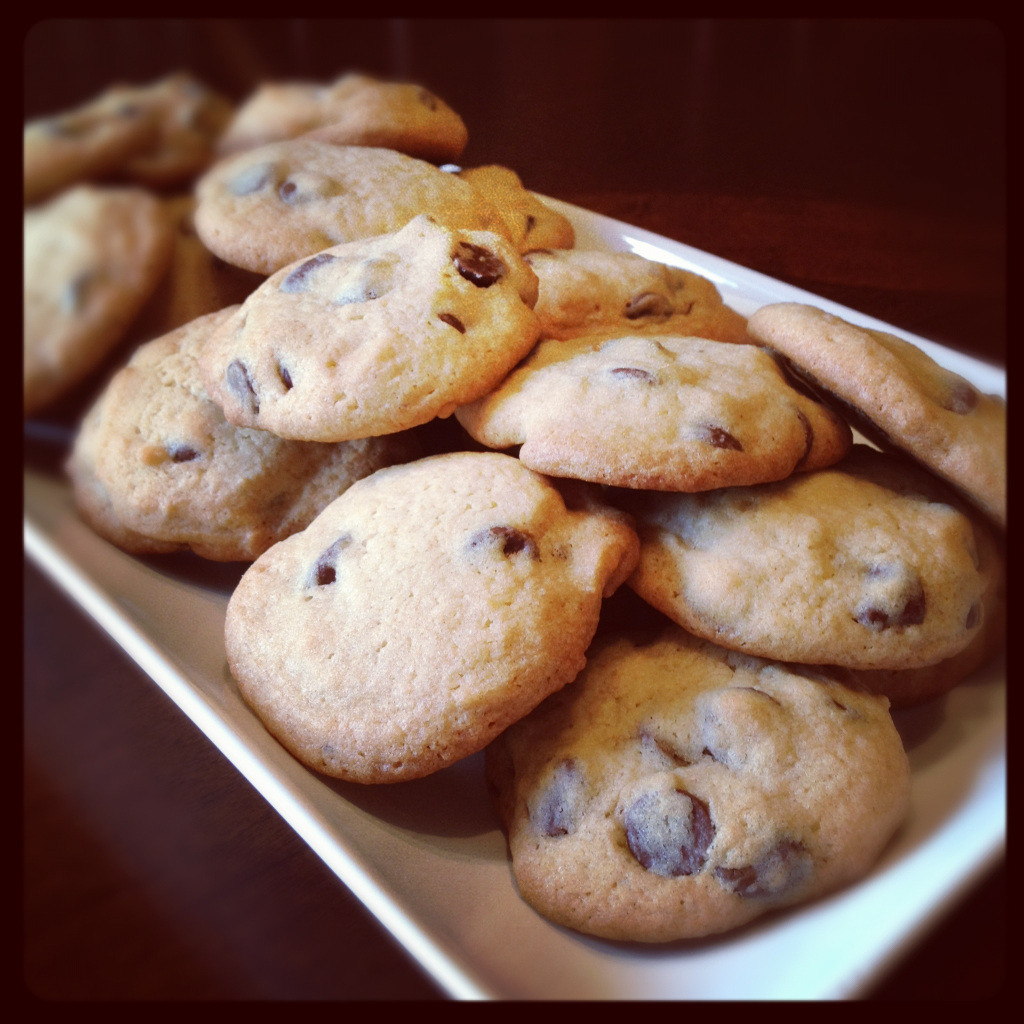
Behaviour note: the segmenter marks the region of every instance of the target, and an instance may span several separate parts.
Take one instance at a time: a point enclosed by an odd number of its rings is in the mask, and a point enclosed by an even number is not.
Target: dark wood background
[[[463,164],[503,163],[517,170],[528,187],[659,232],[993,362],[1006,363],[1007,38],[1000,24],[980,20],[702,19],[592,20],[433,19],[47,21],[31,27],[24,39],[24,114],[29,117],[71,107],[116,80],[143,82],[184,67],[238,101],[266,78],[326,80],[353,69],[427,84],[463,115],[471,136]],[[42,1000],[305,999],[437,999],[442,994],[175,706],[27,561],[24,582],[24,893],[23,976],[26,995]],[[1005,868],[1000,867],[871,993],[876,998],[978,998],[996,993],[1005,976]]]

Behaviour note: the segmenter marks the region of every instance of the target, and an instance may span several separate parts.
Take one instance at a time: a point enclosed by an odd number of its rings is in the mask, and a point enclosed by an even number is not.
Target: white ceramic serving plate
[[[717,939],[652,947],[602,942],[563,930],[538,916],[515,892],[504,840],[484,786],[481,754],[426,779],[389,787],[363,787],[322,779],[299,764],[272,739],[239,696],[226,669],[222,638],[225,610],[234,580],[224,567],[182,570],[182,560],[135,559],[98,538],[77,517],[66,481],[26,467],[24,482],[24,549],[155,681],[454,999],[501,1000],[783,1000],[844,999],[859,996],[909,949],[1004,851],[1006,832],[1006,753],[1005,664],[1000,660],[940,700],[896,716],[912,764],[913,788],[910,818],[872,873],[858,884],[811,905],[766,918],[743,930]],[[549,198],[575,223],[578,246],[628,250],[711,277],[728,303],[745,315],[769,301],[808,301],[852,321],[892,331],[888,325],[697,250]],[[964,375],[984,391],[1006,394],[1005,371],[911,335],[935,360]]]

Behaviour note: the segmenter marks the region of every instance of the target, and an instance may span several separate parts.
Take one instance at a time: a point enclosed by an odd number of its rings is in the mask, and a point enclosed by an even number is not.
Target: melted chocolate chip
[[[979,400],[978,392],[966,381],[957,381],[953,386],[943,408],[956,414],[963,415],[970,413],[977,407]]]
[[[715,831],[707,804],[683,790],[673,789],[666,792],[648,792],[637,798],[625,811],[624,820],[627,843],[632,854],[645,869],[666,877],[675,877],[694,874],[703,868]]]
[[[536,224],[536,216],[527,213],[526,218],[526,224],[525,233],[528,235],[535,228]]]
[[[294,181],[286,180],[278,187],[278,194],[282,201],[291,204],[299,200],[300,196],[298,186]]]
[[[714,875],[723,886],[741,897],[752,898],[775,896],[799,884],[810,874],[813,864],[809,852],[801,843],[785,838],[756,863],[737,868],[716,867]]]
[[[309,277],[318,269],[335,261],[336,257],[328,252],[321,252],[300,264],[286,276],[279,286],[279,291],[289,293],[305,291],[309,289]]]
[[[292,377],[287,367],[279,362],[277,365],[277,369],[278,375],[287,392],[289,390],[294,386]]]
[[[259,411],[259,400],[245,364],[240,360],[234,360],[227,367],[225,371],[225,384],[228,390],[247,414],[255,416]]]
[[[352,534],[344,534],[331,544],[318,558],[313,568],[312,576],[317,586],[325,586],[334,583],[336,579],[336,570],[338,558],[342,551],[352,543]]]
[[[168,445],[167,450],[169,456],[172,462],[179,463],[192,461],[199,457],[199,453],[196,449],[189,445],[183,444],[176,444]]]
[[[742,445],[736,438],[723,428],[713,425],[705,425],[698,430],[697,439],[720,449],[729,450],[743,451]]]
[[[481,549],[496,548],[505,556],[509,556],[522,552],[531,558],[539,559],[539,551],[536,543],[530,535],[513,527],[499,525],[483,529],[472,535],[467,546],[470,551]]]
[[[657,376],[649,371],[638,367],[614,367],[608,371],[613,378],[621,380],[627,380],[641,382],[652,385],[658,384],[659,380]]]
[[[865,575],[867,584],[873,591],[857,607],[855,613],[856,621],[867,628],[876,631],[919,624],[924,621],[927,610],[926,596],[920,579],[902,565],[886,565],[872,567]],[[876,589],[873,585],[880,582],[881,586]]]
[[[566,759],[558,764],[540,797],[529,812],[530,821],[545,836],[552,837],[569,834],[575,831],[581,808],[583,781],[579,767],[573,759]]]
[[[673,311],[672,303],[666,296],[651,292],[644,292],[632,297],[627,301],[624,311],[625,317],[631,321],[645,317],[652,317],[665,318],[671,315]]]
[[[472,243],[460,242],[452,259],[460,275],[477,287],[486,288],[501,280],[505,273],[505,265],[499,257],[488,249]]]
[[[461,334],[465,333],[465,326],[459,318],[453,314],[447,313],[439,314],[439,319],[455,329]]]

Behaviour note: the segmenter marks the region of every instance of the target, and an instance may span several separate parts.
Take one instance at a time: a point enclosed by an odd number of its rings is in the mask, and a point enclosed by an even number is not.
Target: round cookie
[[[395,233],[333,247],[289,265],[268,278],[210,340],[200,364],[207,390],[233,424],[262,428],[298,440],[337,441],[403,430],[450,414],[454,408],[487,392],[530,350],[536,341],[535,276],[507,241],[494,233],[450,229],[421,215]]]
[[[771,480],[836,462],[852,442],[848,426],[828,409],[789,385],[773,359],[759,348],[692,337],[657,335],[608,334],[544,340],[495,390],[478,401],[457,410],[458,419],[473,438],[498,450],[520,445],[519,456],[530,467],[547,474],[630,488],[692,491]]]
[[[236,112],[220,143],[221,153],[232,153],[305,135],[338,145],[359,145],[391,149],[438,164],[459,160],[468,141],[468,131],[462,118],[446,103],[430,91],[414,83],[386,81],[352,71],[325,85],[309,82],[268,82],[261,84]]]
[[[246,571],[229,601],[225,629],[228,664],[243,696],[272,734],[297,758],[314,770],[359,783],[388,783],[425,776],[483,748],[496,735],[578,674],[597,625],[602,598],[614,591],[636,562],[636,536],[620,519],[568,509],[553,486],[513,458],[496,452],[441,454],[376,473],[353,485],[305,530],[271,548]]]
[[[232,427],[202,389],[196,358],[212,331],[233,313],[230,307],[195,320],[140,347],[126,365],[115,374],[82,421],[67,466],[80,514],[96,531],[120,547],[133,553],[187,550],[216,561],[251,561],[273,544],[304,528],[325,507],[356,480],[378,469],[417,456],[420,450],[407,434],[334,445],[287,441],[263,431]]]
[[[853,691],[829,680],[721,649],[670,627],[647,646],[614,635],[594,642],[582,675],[500,736],[486,751],[487,776],[507,833],[514,876],[522,898],[556,924],[609,940],[664,942],[719,934],[741,926],[770,911],[801,904],[861,879],[869,872],[909,812],[910,766],[884,698]]]
[[[152,146],[160,136],[160,125],[154,110],[124,100],[117,90],[111,89],[76,108],[56,114],[31,120],[25,124],[23,140],[23,169],[24,201],[26,205],[38,203],[73,185],[106,177],[124,166],[128,159]]]
[[[125,337],[130,326],[167,271],[173,244],[173,228],[164,206],[143,189],[76,185],[43,204],[24,210],[24,416],[31,416],[57,399],[95,370]]]
[[[526,188],[517,174],[509,168],[499,165],[487,165],[459,170],[458,176],[472,185],[500,212],[506,223],[509,237],[521,253],[539,249],[571,249],[575,241],[575,231],[569,220]]]
[[[123,106],[151,112],[158,126],[157,135],[151,144],[129,156],[118,170],[119,176],[154,189],[174,188],[190,183],[194,176],[206,169],[214,160],[216,143],[231,117],[234,109],[230,101],[187,72],[178,72],[144,85],[124,85],[112,87],[108,92],[109,99]]]
[[[539,279],[537,312],[541,320],[543,337],[564,338],[606,331],[692,335],[723,341],[748,343],[745,318],[725,304],[713,282],[700,275],[625,252],[567,248],[529,252],[527,258]]]
[[[206,246],[224,261],[267,276],[289,263],[337,244],[397,231],[416,215],[426,214],[448,227],[505,232],[502,216],[467,182],[426,162],[389,149],[360,146],[340,146],[306,137],[261,146],[220,160],[197,182],[196,230]]]
[[[641,540],[641,560],[629,583],[648,602],[688,630],[724,646],[758,656],[808,664],[827,664],[862,670],[910,670],[932,666],[961,654],[998,611],[1003,565],[991,533],[981,516],[972,514],[940,482],[908,460],[859,444],[836,466],[769,484],[724,489],[699,495],[618,493],[608,499],[634,517]]]
[[[823,392],[823,398],[839,403],[866,437],[881,447],[901,450],[953,484],[1005,529],[1007,496],[1006,403],[1002,396],[981,394],[969,381],[941,366],[918,347],[895,335],[854,325],[815,307],[796,303],[779,303],[760,308],[750,318],[750,335],[790,360],[794,370]]]

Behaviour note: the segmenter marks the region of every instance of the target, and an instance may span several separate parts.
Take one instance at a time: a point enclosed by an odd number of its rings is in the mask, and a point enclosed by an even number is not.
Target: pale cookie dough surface
[[[772,358],[757,347],[691,337],[610,334],[545,340],[491,393],[455,413],[473,438],[498,450],[520,445],[519,457],[532,468],[554,475],[631,488],[690,491],[779,479],[793,472],[830,464],[844,455],[852,439],[847,425],[825,407],[790,386]]]
[[[402,436],[339,444],[323,444],[286,441],[264,431],[232,427],[202,389],[196,358],[214,328],[233,312],[230,308],[197,319],[164,336],[142,345],[124,368],[117,372],[87,413],[76,436],[68,467],[79,512],[101,536],[134,553],[187,550],[216,561],[251,561],[275,543],[305,527],[327,505],[355,481],[380,468],[420,454],[410,437]]]
[[[663,942],[709,936],[737,928],[767,912],[805,902],[858,880],[869,872],[908,813],[909,764],[885,700],[771,663],[723,650],[670,627],[649,645],[611,636],[594,645],[582,675],[500,736],[487,750],[487,773],[507,832],[515,881],[524,900],[555,923],[603,938],[642,942]]]
[[[568,219],[526,188],[517,174],[509,168],[499,165],[485,165],[459,170],[458,176],[472,185],[500,212],[507,226],[509,237],[521,253],[547,248],[558,249],[571,249],[575,242],[575,230]]]
[[[986,626],[987,617],[997,612],[1002,563],[985,521],[912,462],[857,444],[843,461],[830,468],[755,487],[730,488],[698,495],[620,493],[610,500],[634,516],[641,539],[641,559],[629,584],[646,600],[688,630],[724,646],[760,656],[809,664],[829,664],[864,670],[916,670],[959,655]]]
[[[219,144],[222,154],[307,135],[338,145],[361,145],[391,149],[438,164],[459,160],[468,141],[468,130],[461,116],[433,92],[415,83],[387,81],[358,73],[348,73],[327,84],[308,82],[265,82],[239,107]]]
[[[373,474],[352,486],[304,531],[273,547],[249,568],[229,601],[225,631],[228,664],[243,696],[270,731],[296,757],[315,770],[354,782],[385,783],[425,776],[481,749],[506,727],[579,674],[603,603],[636,563],[636,536],[620,519],[568,509],[552,485],[508,455],[464,452],[438,455]]]
[[[357,146],[340,146],[306,137],[265,145],[220,159],[197,183],[196,229],[208,248],[227,262],[268,276],[281,267],[334,245],[397,231],[416,215],[426,214],[448,227],[506,232],[503,218],[471,185],[427,162],[386,148]]]
[[[543,337],[565,338],[607,330],[635,333],[660,333],[699,336],[721,341],[748,342],[744,317],[726,305],[713,282],[698,274],[652,261],[633,253],[585,249],[568,248],[530,252],[527,258],[540,279],[537,312],[541,319]]]
[[[124,85],[112,87],[108,94],[110,101],[119,101],[124,107],[145,110],[157,121],[158,134],[151,144],[128,158],[118,171],[120,176],[151,188],[160,189],[184,186],[213,162],[217,141],[231,117],[234,109],[230,101],[187,72],[178,72],[144,85]]]
[[[894,447],[910,455],[958,488],[1002,526],[1006,525],[1007,491],[1007,412],[1004,398],[980,393],[969,381],[943,367],[915,345],[892,334],[856,326],[810,305],[782,303],[760,308],[750,319],[750,335],[789,359],[797,371],[840,402],[857,418],[857,424],[868,438],[883,447]]]
[[[42,204],[25,210],[23,239],[24,335],[24,415],[33,415],[78,384],[116,348],[168,269],[173,245],[173,226],[164,206],[143,189],[77,185]]]
[[[26,205],[40,202],[71,186],[103,178],[122,168],[130,158],[152,146],[160,136],[159,118],[154,110],[126,101],[114,87],[78,107],[49,116],[33,119],[25,124],[23,140],[23,169],[24,201]]]
[[[212,338],[201,360],[202,375],[210,393],[232,423],[263,428],[294,439],[329,441],[389,433],[420,425],[486,393],[532,348],[537,338],[535,276],[507,241],[494,233],[452,230],[422,215],[395,233],[331,248],[281,269],[258,288]]]

